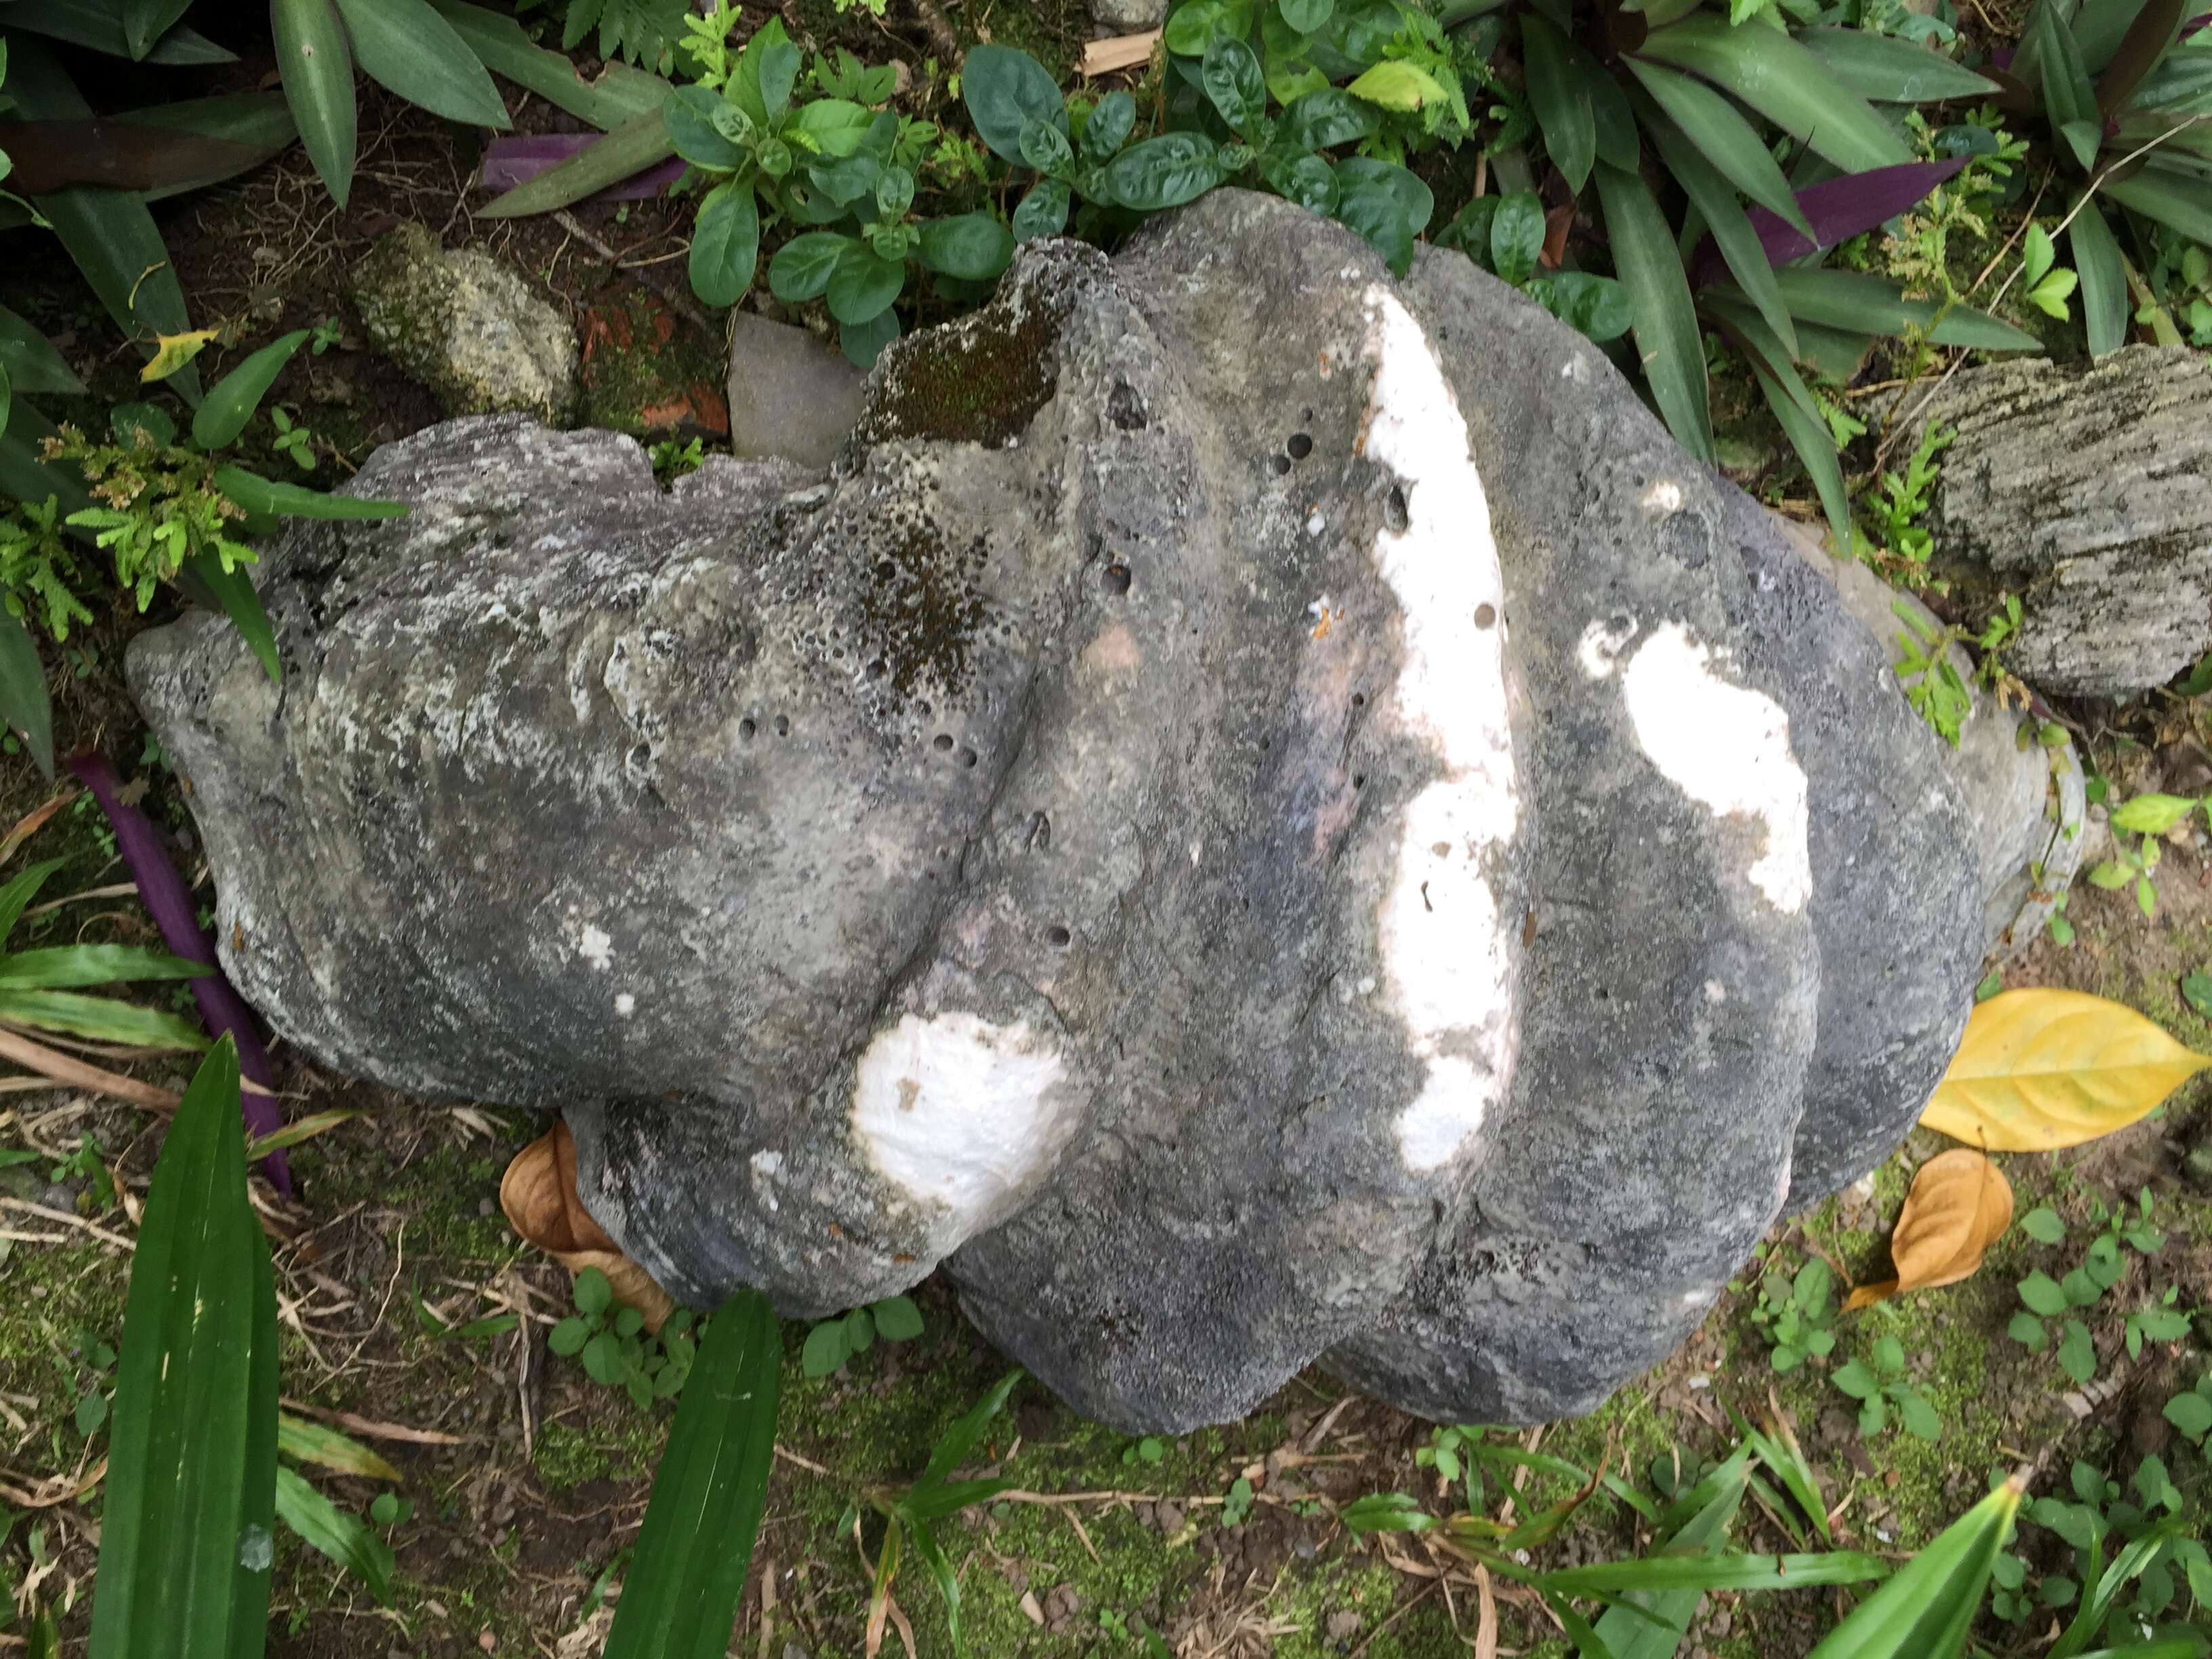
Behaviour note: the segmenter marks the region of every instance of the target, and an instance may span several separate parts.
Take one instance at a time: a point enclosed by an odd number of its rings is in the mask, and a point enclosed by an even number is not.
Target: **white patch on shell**
[[[1731,684],[1714,672],[1714,653],[1695,642],[1680,623],[1669,623],[1655,630],[1628,661],[1621,675],[1625,702],[1639,744],[1659,770],[1691,798],[1719,816],[1742,815],[1756,819],[1765,830],[1765,844],[1747,872],[1753,884],[1773,907],[1790,915],[1802,910],[1811,896],[1807,781],[1790,746],[1787,711],[1762,693]]]
[[[1362,431],[1362,453],[1398,477],[1407,507],[1405,529],[1377,531],[1372,557],[1401,605],[1403,662],[1391,696],[1400,726],[1428,742],[1443,770],[1403,811],[1395,878],[1378,914],[1380,948],[1392,1001],[1426,1071],[1423,1088],[1395,1123],[1401,1161],[1413,1171],[1433,1170],[1464,1154],[1509,1087],[1517,1045],[1512,933],[1502,920],[1486,870],[1519,825],[1517,775],[1506,705],[1503,586],[1486,497],[1463,417],[1430,337],[1389,288],[1376,283],[1364,295],[1375,378]]]
[[[614,1010],[618,1016],[628,1018],[634,1014],[636,1007],[636,999],[633,994],[623,992],[617,994],[614,1000]]]
[[[1635,621],[1624,617],[1611,622],[1594,621],[1586,627],[1577,643],[1577,659],[1587,675],[1595,680],[1605,678],[1613,672],[1618,659],[1637,630]]]
[[[1021,1022],[1000,1026],[965,1012],[947,1012],[927,1019],[909,1012],[876,1035],[857,1065],[851,1120],[854,1133],[877,1171],[917,1200],[940,1205],[951,1214],[944,1249],[996,1219],[1001,1201],[1021,1188],[1056,1151],[1073,1103],[1052,1092],[1065,1073],[1061,1057],[1049,1038]]]
[[[581,957],[594,968],[601,971],[611,970],[612,960],[612,939],[609,933],[594,925],[586,922],[581,927],[578,939],[578,951]]]
[[[1670,480],[1661,480],[1651,486],[1642,497],[1640,504],[1647,512],[1661,514],[1670,514],[1682,507],[1683,495],[1680,485]]]

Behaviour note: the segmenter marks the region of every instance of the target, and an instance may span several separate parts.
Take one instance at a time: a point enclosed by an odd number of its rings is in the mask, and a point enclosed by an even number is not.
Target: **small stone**
[[[577,407],[578,350],[569,322],[508,266],[479,250],[444,251],[428,228],[410,221],[380,237],[356,270],[349,287],[371,344],[435,395],[450,416],[520,411],[558,426],[572,418]]]
[[[1357,1634],[1362,1627],[1363,1617],[1357,1610],[1340,1609],[1328,1615],[1324,1627],[1326,1635],[1332,1640],[1344,1641]]]
[[[1091,11],[1094,18],[1103,29],[1114,33],[1134,33],[1158,27],[1164,19],[1168,0],[1092,0]]]
[[[866,374],[805,330],[741,310],[732,316],[726,403],[732,453],[740,458],[781,457],[813,469],[827,468],[861,414]]]
[[[497,1208],[494,1200],[488,1196],[478,1200],[477,1212],[480,1218],[489,1218],[497,1213]]]
[[[1180,1532],[1185,1524],[1186,1516],[1182,1505],[1171,1499],[1162,1499],[1154,1507],[1155,1524],[1163,1534],[1171,1536]]]
[[[1047,1622],[1045,1613],[1033,1591],[1024,1591],[1020,1597],[1018,1604],[1020,1609],[1034,1626],[1042,1627]]]

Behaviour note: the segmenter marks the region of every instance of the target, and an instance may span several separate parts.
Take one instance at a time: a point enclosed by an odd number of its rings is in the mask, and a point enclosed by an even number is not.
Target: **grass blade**
[[[281,665],[272,626],[250,576],[250,567],[241,564],[226,570],[218,554],[204,552],[193,555],[184,565],[185,586],[204,589],[204,598],[226,614],[261,663],[272,682],[281,682]]]
[[[1750,362],[1765,398],[1812,477],[1839,549],[1848,550],[1853,544],[1849,499],[1834,436],[1780,340],[1766,327],[1764,319],[1734,300],[1715,297],[1708,302],[1713,315],[1723,323]]]
[[[1887,1576],[1889,1565],[1877,1557],[1854,1551],[1834,1551],[1819,1553],[1781,1555],[1721,1554],[1663,1554],[1540,1574],[1540,1587],[1556,1593],[1573,1595],[1609,1594],[1626,1590],[1761,1590],[1862,1583]]]
[[[231,1654],[241,1544],[266,1575],[265,1540],[241,1537],[260,1496],[248,1501],[246,1478],[254,1439],[256,1302],[264,1287],[252,1253],[259,1231],[247,1202],[237,1051],[225,1041],[204,1060],[177,1113],[155,1170],[132,1263],[118,1367],[89,1652],[91,1659],[216,1659]]]
[[[1777,271],[1777,280],[1793,316],[1800,320],[1857,333],[1897,336],[1911,328],[1923,329],[1935,343],[1990,350],[2041,350],[2041,343],[2033,336],[1981,311],[1961,306],[1942,310],[1936,301],[1907,297],[1901,283],[1889,278],[1850,270],[1788,269]]]
[[[227,497],[248,512],[282,517],[299,517],[319,520],[369,520],[404,516],[410,509],[406,503],[337,495],[294,484],[265,479],[243,468],[228,465],[216,469],[212,481]]]
[[[1809,238],[1812,234],[1784,175],[1755,130],[1726,98],[1702,82],[1676,70],[1631,58],[1624,59],[1639,83],[1714,167],[1748,198],[1778,215]]]
[[[279,1413],[275,1419],[277,1451],[295,1461],[318,1464],[344,1474],[396,1482],[401,1479],[399,1472],[370,1448],[337,1430]]]
[[[1687,281],[1671,234],[1654,198],[1639,176],[1599,163],[1595,171],[1601,204],[1618,274],[1629,295],[1634,317],[1634,337],[1641,364],[1662,418],[1678,441],[1695,457],[1711,465],[1714,453],[1704,349]]]
[[[996,1416],[1026,1372],[1018,1367],[1006,1375],[980,1401],[946,1431],[934,1447],[928,1463],[913,1491],[917,1494],[942,1483],[952,1470],[962,1464],[980,1440],[990,1420]]]
[[[1632,1591],[1621,1598],[1627,1605],[1611,1607],[1601,1618],[1594,1633],[1618,1659],[1673,1659],[1703,1599],[1702,1590],[1679,1589],[1660,1591]],[[1687,1554],[1711,1553],[1724,1541],[1746,1492],[1745,1461],[1740,1454],[1716,1472],[1725,1477],[1710,1498],[1669,1536],[1661,1549]]]
[[[1670,171],[1705,222],[1727,268],[1793,360],[1798,349],[1793,325],[1775,281],[1774,270],[1756,229],[1723,176],[1710,166],[1680,130],[1654,110],[1646,126]]]
[[[284,93],[308,155],[334,201],[343,208],[348,200],[356,159],[358,127],[351,54],[345,30],[331,0],[271,0],[271,23]]]
[[[1980,1606],[1991,1566],[2024,1493],[2024,1484],[2016,1477],[1995,1490],[1880,1587],[1815,1647],[1808,1659],[1956,1659]]]
[[[728,1646],[767,1496],[781,1382],[781,1341],[776,1317],[761,1292],[744,1289],[725,1302],[707,1328],[659,1467],[603,1659],[719,1659]]]
[[[207,1039],[195,1023],[179,1016],[144,1008],[118,1000],[71,992],[0,986],[0,1019],[89,1039],[149,1048],[196,1051],[207,1048]]]
[[[51,989],[137,981],[191,979],[214,971],[208,964],[133,945],[93,945],[45,948],[0,955],[0,986]]]
[[[2212,245],[2212,202],[2201,185],[2148,166],[2130,178],[2106,176],[2101,185],[2102,191],[2114,200],[2200,243]]]
[[[42,332],[6,307],[0,307],[0,371],[5,372],[16,394],[83,395],[87,389]],[[0,432],[4,432],[6,423],[0,421]]]
[[[361,1516],[341,1510],[297,1473],[280,1466],[275,1478],[275,1510],[278,1518],[307,1544],[362,1579],[380,1602],[389,1606],[391,1596],[390,1577],[395,1565],[392,1550]]]

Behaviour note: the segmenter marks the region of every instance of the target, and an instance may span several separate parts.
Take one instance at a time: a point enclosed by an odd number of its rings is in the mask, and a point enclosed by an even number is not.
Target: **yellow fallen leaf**
[[[673,1299],[635,1262],[624,1255],[583,1206],[578,1194],[574,1146],[566,1122],[556,1121],[554,1129],[516,1154],[502,1177],[500,1200],[510,1223],[524,1240],[551,1255],[575,1274],[596,1267],[610,1279],[616,1301],[640,1310],[648,1329],[657,1332],[674,1309]]]
[[[1980,1152],[1954,1148],[1930,1159],[1917,1173],[1893,1232],[1891,1245],[1896,1279],[1854,1288],[1844,1305],[1849,1312],[1908,1291],[1952,1284],[1972,1275],[1979,1267],[1985,1251],[2008,1228],[2014,1211],[2012,1190],[2002,1171]]]
[[[168,378],[196,357],[206,345],[218,337],[218,330],[204,330],[173,335],[156,335],[157,351],[141,370],[141,381],[149,383]]]
[[[2181,1084],[2212,1063],[2212,1057],[2190,1051],[2145,1017],[2118,1003],[2073,991],[2034,988],[2004,992],[1977,1006],[1944,1079],[1923,1113],[1921,1125],[1987,1151],[2047,1151],[2076,1145],[2118,1130],[2147,1115]]]

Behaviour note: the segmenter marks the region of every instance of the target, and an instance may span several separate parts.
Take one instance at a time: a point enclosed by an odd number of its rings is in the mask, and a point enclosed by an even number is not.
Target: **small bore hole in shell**
[[[756,721],[748,716],[740,721],[738,728],[740,739],[750,742],[756,735],[757,729]]]
[[[1117,596],[1127,594],[1131,586],[1132,576],[1129,566],[1117,561],[1107,565],[1102,573],[1101,584],[1103,590],[1109,594]]]
[[[971,747],[963,746],[958,756],[960,764],[965,769],[973,769],[978,763],[979,757],[977,752]]]
[[[1286,447],[1291,458],[1295,460],[1304,459],[1310,454],[1314,443],[1310,434],[1302,431],[1293,434],[1289,440]]]
[[[775,721],[775,734],[780,737],[788,737],[790,731],[790,722],[787,716],[779,715]]]
[[[1054,926],[1048,930],[1047,938],[1049,944],[1055,948],[1065,948],[1072,943],[1072,934],[1066,927],[1060,926]]]
[[[1407,498],[1401,487],[1393,486],[1386,500],[1385,516],[1387,525],[1393,532],[1403,533],[1410,524],[1410,516]]]
[[[950,751],[953,747],[954,740],[949,734],[940,733],[933,739],[933,747],[940,752]]]

